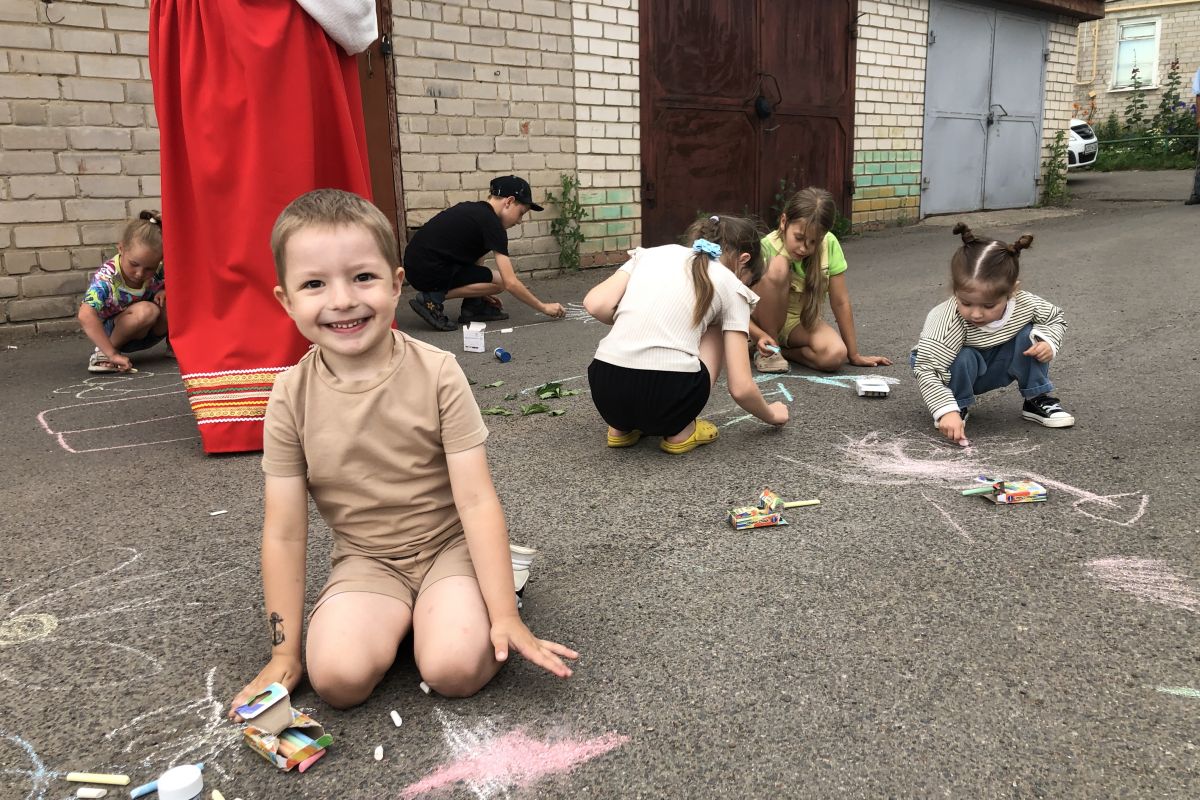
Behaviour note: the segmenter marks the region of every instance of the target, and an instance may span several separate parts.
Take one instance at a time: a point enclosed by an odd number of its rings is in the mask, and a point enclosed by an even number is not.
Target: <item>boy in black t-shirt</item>
[[[565,311],[559,303],[543,303],[521,282],[508,255],[507,229],[516,225],[529,210],[542,211],[543,207],[533,202],[530,186],[524,179],[510,175],[492,179],[487,201],[462,202],[437,214],[415,233],[403,254],[406,278],[419,294],[408,302],[416,313],[435,330],[450,331],[457,327],[444,313],[444,301],[450,298],[464,298],[457,324],[508,319],[496,294],[506,290],[537,311],[556,318],[565,317]],[[481,263],[489,252],[494,253],[497,269],[490,269]]]

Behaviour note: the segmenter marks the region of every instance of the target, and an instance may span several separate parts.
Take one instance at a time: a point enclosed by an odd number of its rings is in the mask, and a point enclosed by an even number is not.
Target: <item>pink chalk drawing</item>
[[[40,427],[66,451],[73,454],[107,451],[198,439],[193,425],[182,426],[178,423],[161,424],[169,420],[192,417],[185,402],[178,403],[176,410],[171,408],[172,401],[141,402],[185,393],[177,373],[140,372],[135,374],[107,375],[89,378],[79,383],[55,389],[55,394],[69,394],[89,402],[44,409],[36,417]],[[135,441],[111,445],[113,432],[118,430]],[[191,435],[177,435],[185,431]],[[163,413],[172,410],[179,413]]]
[[[1155,603],[1195,613],[1200,613],[1200,594],[1186,583],[1185,579],[1174,573],[1162,560],[1139,558],[1117,558],[1092,560],[1087,566],[1092,575],[1112,590],[1131,594],[1141,602]]]
[[[442,725],[444,738],[454,757],[452,761],[441,766],[421,780],[405,788],[400,796],[406,800],[460,784],[481,800],[510,796],[510,789],[526,787],[551,775],[568,773],[578,765],[602,755],[624,744],[628,737],[612,733],[585,740],[562,738],[549,740],[535,739],[519,728],[500,735],[493,723],[485,721],[470,729],[456,716],[438,709],[434,711]]]
[[[833,468],[817,464],[809,464],[780,454],[779,459],[848,483],[871,485],[896,486],[970,482],[980,475],[1029,478],[1050,489],[1076,497],[1071,508],[1086,517],[1124,527],[1135,525],[1146,512],[1151,496],[1137,491],[1102,495],[1019,467],[1006,466],[1009,462],[1035,453],[1040,448],[1024,438],[987,437],[974,440],[970,447],[958,447],[939,437],[911,432],[895,434],[873,431],[858,438],[847,436],[839,448],[843,457],[843,464]]]

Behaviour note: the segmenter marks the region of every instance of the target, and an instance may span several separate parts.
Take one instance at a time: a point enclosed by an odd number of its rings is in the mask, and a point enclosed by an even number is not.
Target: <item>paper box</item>
[[[485,352],[485,335],[486,323],[475,321],[463,326],[463,349],[467,352]]]
[[[890,393],[890,388],[888,383],[885,378],[874,376],[860,376],[855,380],[857,395],[865,397],[887,397]]]
[[[994,492],[982,496],[997,504],[1008,504],[1044,502],[1048,499],[1048,492],[1043,486],[1033,481],[997,481],[993,486]]]
[[[288,771],[326,748],[333,740],[315,720],[291,707],[287,690],[282,685],[275,683],[249,703],[237,709],[237,713],[249,722],[243,733],[244,740],[249,747],[282,770]]]
[[[734,529],[741,530],[764,527],[788,525],[781,512],[750,506],[731,508],[728,519]]]

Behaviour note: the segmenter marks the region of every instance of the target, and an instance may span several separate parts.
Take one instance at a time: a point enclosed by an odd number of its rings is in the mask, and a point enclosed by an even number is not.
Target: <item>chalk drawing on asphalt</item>
[[[1156,687],[1157,692],[1194,699],[1200,699],[1200,690],[1189,687],[1175,687],[1160,686]]]
[[[229,775],[218,759],[241,743],[241,727],[233,724],[226,718],[227,704],[217,697],[214,690],[216,667],[206,673],[204,692],[189,699],[173,698],[169,704],[137,715],[128,722],[105,733],[104,739],[124,743],[119,753],[134,755],[139,759],[130,763],[154,775],[176,764],[204,762],[206,771],[212,771],[227,779]]]
[[[980,475],[1034,480],[1051,490],[1073,496],[1072,510],[1092,519],[1126,527],[1136,524],[1146,512],[1151,496],[1137,491],[1108,494],[1099,494],[1031,471],[1012,463],[1038,451],[1039,447],[1022,438],[979,438],[969,447],[961,448],[938,437],[911,432],[891,433],[872,431],[860,437],[847,436],[838,448],[842,456],[841,463],[833,467],[808,463],[783,455],[776,456],[781,460],[833,477],[843,482],[865,485],[896,486],[970,482]]]
[[[249,610],[254,607],[220,608],[221,604],[200,599],[217,595],[207,590],[207,584],[226,581],[232,576],[249,579],[249,569],[229,562],[214,564],[207,576],[189,581],[195,570],[191,564],[165,569],[147,568],[141,552],[131,547],[108,548],[32,576],[0,595],[0,685],[10,684],[24,690],[57,691],[70,684],[60,672],[77,663],[79,651],[91,654],[91,688],[123,685],[134,679],[153,676],[162,672],[161,653],[151,651],[145,642],[163,640],[148,633],[158,626],[178,624],[182,629],[200,613],[209,621]]]
[[[193,417],[185,403],[175,404],[170,401],[144,402],[156,398],[185,394],[185,389],[143,392],[122,389],[126,396],[50,408],[39,412],[36,417],[38,424],[64,450],[73,454],[108,451],[198,439],[194,424],[184,424],[169,421]],[[116,431],[134,441],[117,440],[121,443],[111,444]],[[177,406],[179,413],[163,413],[171,406]],[[121,420],[105,424],[94,423]]]
[[[1200,614],[1200,592],[1190,586],[1184,578],[1172,571],[1163,560],[1129,557],[1116,557],[1090,561],[1087,565],[1088,571],[1108,589],[1133,595],[1138,601],[1153,603]]]
[[[80,400],[111,399],[139,393],[157,392],[182,388],[180,372],[160,372],[140,371],[136,373],[110,373],[93,375],[79,382],[54,389],[53,394],[69,394]]]
[[[456,715],[436,708],[435,713],[443,729],[443,737],[452,758],[424,778],[406,787],[400,795],[406,800],[457,786],[465,788],[480,800],[512,797],[512,792],[532,785],[550,776],[569,772],[579,765],[611,751],[628,741],[628,737],[612,733],[593,738],[581,739],[562,736],[542,739],[533,737],[520,728],[501,733],[493,721],[485,720],[470,728]]]
[[[39,755],[29,742],[17,735],[0,730],[0,788],[6,791],[14,786],[25,795],[15,795],[23,800],[45,800],[47,790],[53,788],[54,782],[65,776],[65,772],[48,770]]]

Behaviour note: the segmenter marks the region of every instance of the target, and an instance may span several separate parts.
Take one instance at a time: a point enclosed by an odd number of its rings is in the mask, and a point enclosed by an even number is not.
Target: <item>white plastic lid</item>
[[[197,800],[203,793],[203,778],[201,770],[195,765],[182,765],[171,769],[165,772],[158,778],[157,789],[159,800]]]

